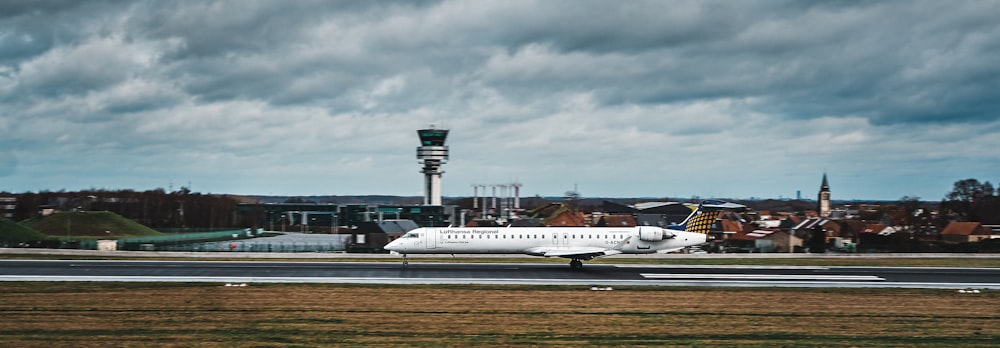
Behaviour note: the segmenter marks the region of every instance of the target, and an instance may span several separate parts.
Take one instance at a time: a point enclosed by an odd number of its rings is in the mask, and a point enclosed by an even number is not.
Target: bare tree
[[[946,211],[954,218],[965,221],[979,221],[979,216],[977,216],[977,206],[982,203],[992,202],[995,198],[993,185],[987,181],[982,183],[975,179],[970,178],[954,182],[954,189],[946,195],[945,199],[942,203],[942,211]]]

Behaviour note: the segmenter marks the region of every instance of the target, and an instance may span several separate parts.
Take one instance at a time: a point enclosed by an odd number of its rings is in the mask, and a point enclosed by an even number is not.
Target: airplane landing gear
[[[405,269],[408,265],[408,259],[406,254],[403,254],[403,260],[402,265]]]
[[[577,259],[572,259],[574,260],[571,260],[569,265],[572,270],[581,270],[583,266],[582,261]]]

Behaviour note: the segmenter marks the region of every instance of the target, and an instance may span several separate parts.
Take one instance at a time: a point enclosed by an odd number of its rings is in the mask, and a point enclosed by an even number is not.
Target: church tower
[[[820,190],[818,196],[818,213],[820,217],[824,218],[828,218],[831,214],[831,210],[830,189],[829,187],[826,173],[824,173]]]

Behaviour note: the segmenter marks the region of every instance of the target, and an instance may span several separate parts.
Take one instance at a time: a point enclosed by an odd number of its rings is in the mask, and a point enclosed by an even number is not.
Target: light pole
[[[81,207],[77,207],[68,212],[67,213],[67,232],[66,245],[68,246],[71,241],[71,220],[74,212],[76,212],[81,209],[83,208]]]

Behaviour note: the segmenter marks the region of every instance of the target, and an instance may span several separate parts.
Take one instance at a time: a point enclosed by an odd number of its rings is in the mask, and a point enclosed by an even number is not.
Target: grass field
[[[102,211],[65,211],[42,217],[32,218],[19,223],[24,226],[49,236],[60,238],[67,235],[67,229],[71,229],[73,238],[83,238],[87,237],[102,238],[113,238],[143,236],[155,236],[162,235],[162,233],[112,212]]]
[[[104,347],[108,346],[229,347],[398,346],[671,346],[700,347],[729,346],[850,347],[933,347],[950,346],[991,347],[1000,341],[1000,293],[960,294],[952,290],[890,289],[813,289],[638,287],[595,292],[586,287],[464,286],[394,286],[287,284],[251,284],[245,287],[227,287],[222,284],[162,283],[27,283],[0,283],[3,299],[0,303],[0,344],[9,347]]]

